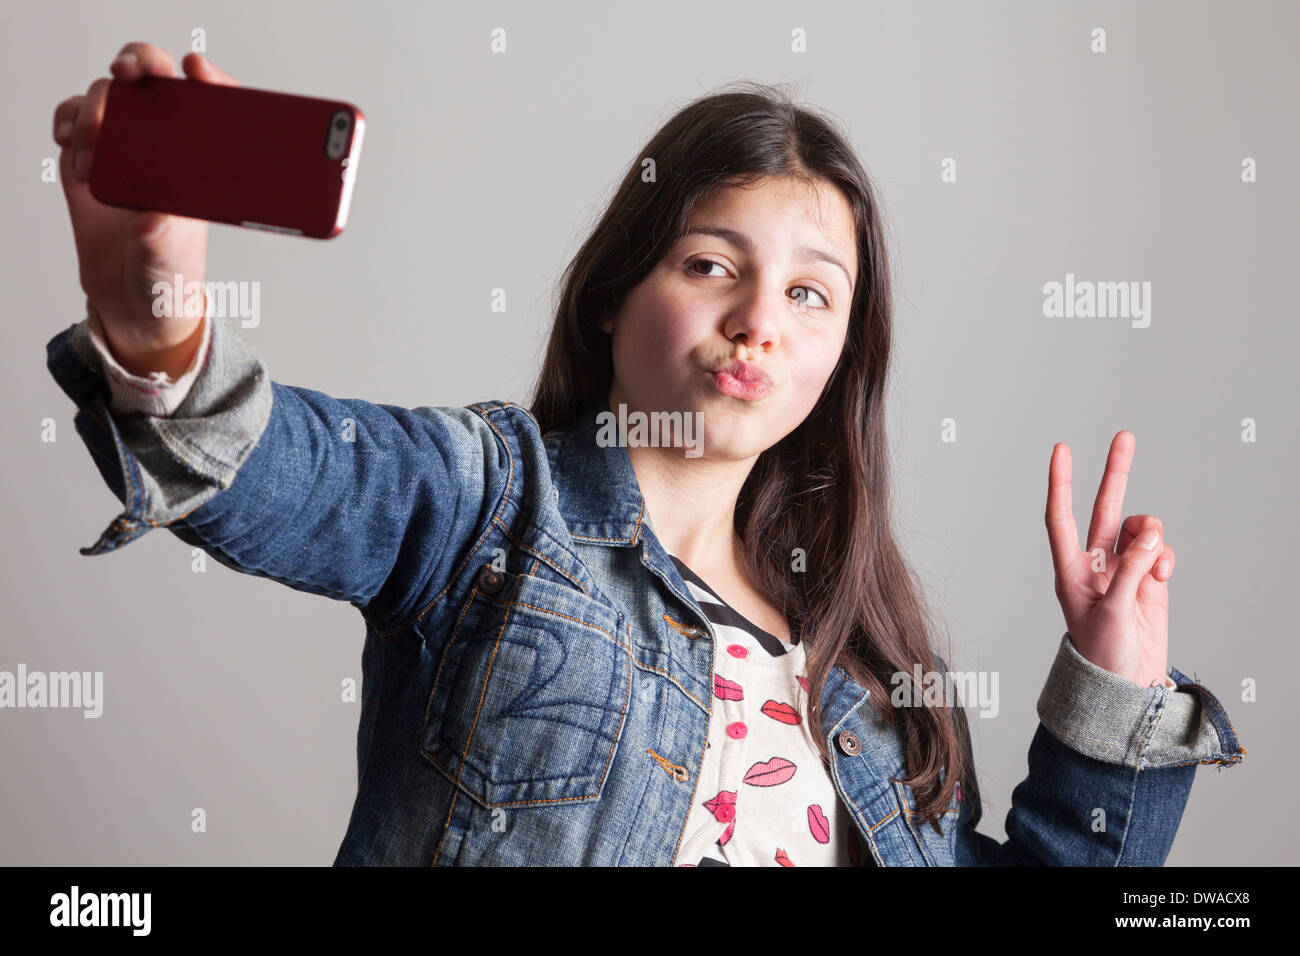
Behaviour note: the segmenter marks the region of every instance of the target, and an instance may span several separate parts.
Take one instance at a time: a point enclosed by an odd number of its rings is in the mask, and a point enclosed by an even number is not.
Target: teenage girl
[[[204,280],[207,222],[101,206],[86,186],[109,81],[57,105],[54,127],[88,317],[50,342],[50,368],[85,417],[79,430],[126,511],[85,554],[111,550],[160,525],[234,568],[356,604],[367,623],[358,800],[336,863],[737,865],[1162,864],[1199,763],[1235,764],[1244,755],[1217,700],[1168,664],[1168,587],[1176,558],[1157,516],[1121,513],[1135,437],[1115,435],[1082,548],[1072,514],[1070,449],[1051,449],[1045,517],[1058,597],[1067,629],[1041,698],[1028,778],[1015,791],[1004,844],[976,832],[981,808],[964,712],[913,687],[914,668],[944,673],[916,584],[892,533],[885,406],[893,323],[885,234],[874,187],[844,134],[826,117],[753,83],[687,104],[637,153],[603,216],[570,265],[537,387],[528,406],[489,401],[462,408],[396,409],[271,382],[255,352],[215,316],[153,313],[153,283]],[[696,444],[650,442],[609,422],[662,411],[697,417]],[[122,81],[175,73],[172,57],[152,44],[128,43],[110,69]],[[193,52],[181,64],[191,82],[234,84],[233,78]],[[895,706],[899,689],[911,689],[922,706]]]

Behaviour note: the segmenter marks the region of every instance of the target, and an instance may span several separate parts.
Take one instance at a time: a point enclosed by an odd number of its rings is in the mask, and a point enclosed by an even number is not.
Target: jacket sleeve
[[[321,392],[272,382],[257,352],[220,319],[213,319],[204,361],[180,404],[168,416],[110,410],[110,387],[85,319],[53,337],[46,346],[49,372],[78,407],[73,423],[107,485],[125,508],[92,545],[79,549],[85,556],[109,553],[160,525],[235,571],[273,579],[301,591],[352,602],[378,630],[399,626],[419,608],[421,596],[439,591],[476,535],[485,527],[504,492],[503,453],[492,425],[472,408],[407,408],[332,397]]]
[[[1163,866],[1172,846],[1198,765],[1234,766],[1246,756],[1218,698],[1171,666],[1169,675],[1176,687],[1141,687],[1092,663],[1080,655],[1066,632],[1037,704],[1040,721],[1028,752],[1028,776],[1016,786],[1005,822],[1007,840],[1003,844],[975,830],[983,813],[978,796],[964,802],[957,821],[955,861],[959,866]],[[963,710],[959,722],[970,752],[969,730]]]

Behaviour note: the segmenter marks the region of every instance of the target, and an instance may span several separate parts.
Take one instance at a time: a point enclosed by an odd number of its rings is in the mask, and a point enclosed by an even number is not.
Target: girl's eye
[[[804,291],[802,295],[795,295],[794,297],[800,308],[814,311],[829,308],[829,302],[823,294],[811,287],[801,285],[793,288]],[[706,259],[694,259],[687,264],[687,268],[691,275],[703,278],[720,277],[711,275],[706,272],[697,271],[696,266],[716,267],[726,272],[726,268],[719,263]],[[815,295],[822,304],[818,305],[809,304],[808,293]]]
[[[795,297],[801,307],[816,310],[824,309],[829,307],[829,303],[823,295],[816,290],[806,286],[797,286],[794,288],[804,290],[805,295]],[[817,296],[823,304],[819,306],[817,305],[809,305],[806,292]]]
[[[712,266],[722,269],[725,273],[725,267],[718,263],[711,260],[703,259],[696,259],[688,263],[687,269],[692,271],[692,275],[703,277],[715,277],[694,270],[697,265]]]

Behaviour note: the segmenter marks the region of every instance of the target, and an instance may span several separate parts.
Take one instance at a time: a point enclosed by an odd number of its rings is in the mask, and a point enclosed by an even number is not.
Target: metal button
[[[849,730],[844,730],[837,736],[837,743],[840,749],[846,754],[852,756],[857,755],[862,751],[861,743],[856,734]]]
[[[505,581],[505,575],[497,570],[489,563],[483,567],[478,577],[478,589],[485,594],[494,594],[500,591]]]

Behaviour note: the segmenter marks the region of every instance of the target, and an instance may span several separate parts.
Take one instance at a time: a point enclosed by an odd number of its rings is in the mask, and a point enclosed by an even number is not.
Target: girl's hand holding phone
[[[53,116],[54,139],[61,147],[59,170],[72,225],[90,323],[97,324],[118,361],[134,375],[163,370],[174,378],[187,368],[201,341],[203,317],[180,314],[155,317],[153,285],[160,280],[171,285],[179,273],[183,283],[204,281],[209,222],[149,211],[135,211],[102,204],[91,193],[88,181],[110,81],[101,77],[92,82],[84,95],[71,96],[58,105]],[[165,50],[148,43],[127,43],[110,66],[111,75],[122,82],[136,82],[148,75],[175,77],[175,61]],[[198,54],[190,53],[181,62],[186,77],[193,82],[237,86],[237,81]],[[159,129],[157,150],[166,151],[174,130]]]

